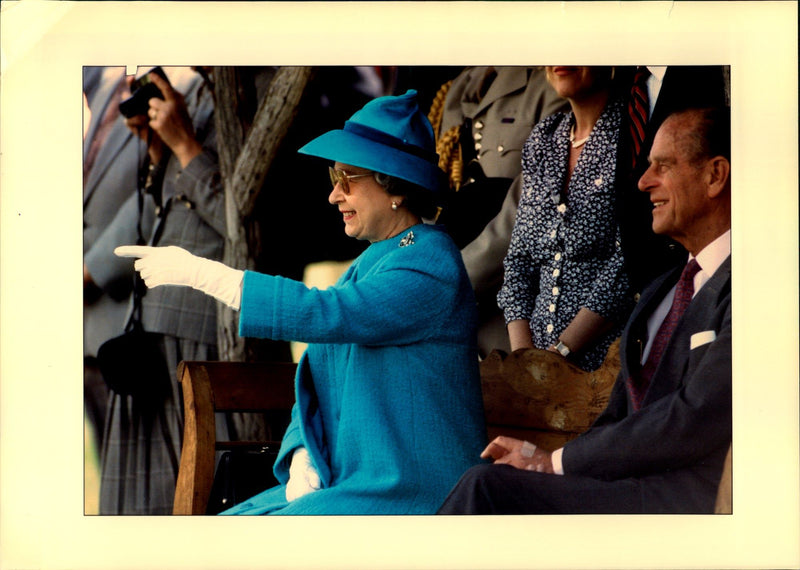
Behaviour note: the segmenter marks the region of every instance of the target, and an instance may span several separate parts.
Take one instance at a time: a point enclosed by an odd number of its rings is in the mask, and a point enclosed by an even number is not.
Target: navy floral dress
[[[594,370],[602,364],[609,346],[620,334],[633,305],[632,291],[624,269],[618,224],[615,215],[615,179],[616,157],[621,125],[622,103],[612,99],[601,114],[580,154],[566,192],[564,191],[569,155],[569,132],[575,118],[571,112],[552,115],[538,123],[524,145],[522,157],[523,189],[508,252],[504,262],[504,283],[498,295],[498,304],[504,312],[506,323],[520,319],[529,320],[534,346],[545,349],[553,344],[583,306],[616,323],[612,330],[593,344],[570,356],[571,361],[585,370]]]

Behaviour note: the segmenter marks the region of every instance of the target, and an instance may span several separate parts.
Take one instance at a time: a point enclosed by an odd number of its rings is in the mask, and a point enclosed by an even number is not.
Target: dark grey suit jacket
[[[565,445],[562,458],[565,472],[605,480],[636,479],[641,486],[643,504],[646,512],[712,512],[725,455],[731,440],[731,262],[729,257],[694,297],[667,346],[639,411],[632,412],[626,382],[630,374],[640,368],[640,350],[646,335],[646,319],[677,280],[682,269],[678,268],[660,277],[645,290],[623,333],[621,349],[622,368],[607,407],[589,431]],[[692,335],[712,330],[716,336],[714,340],[691,348]]]

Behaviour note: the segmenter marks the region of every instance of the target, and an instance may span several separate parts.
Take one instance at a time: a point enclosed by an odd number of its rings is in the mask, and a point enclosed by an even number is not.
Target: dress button
[[[552,290],[552,294],[555,296],[559,295],[559,288],[557,287],[553,287]]]
[[[548,308],[549,312],[554,313],[556,309],[556,305],[552,303],[551,303]]]
[[[559,252],[558,252],[554,255],[554,259],[557,261],[560,261],[562,257],[562,254]]]
[[[477,129],[482,129],[484,126],[483,122],[480,120],[479,120],[474,123],[474,127]]]
[[[552,324],[548,324],[546,328],[547,332],[548,333],[552,333],[554,329],[554,325]]]
[[[558,277],[560,274],[560,270],[558,269],[554,269],[552,273],[552,274],[554,277]]]

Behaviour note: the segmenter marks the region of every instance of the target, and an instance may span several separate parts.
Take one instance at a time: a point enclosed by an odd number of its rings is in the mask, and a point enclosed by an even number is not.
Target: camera
[[[168,82],[167,76],[160,67],[155,67],[134,81],[131,85],[131,97],[122,101],[119,105],[120,112],[124,117],[129,118],[140,115],[146,115],[149,108],[149,99],[154,98],[164,99],[163,95],[158,87],[150,80],[150,74],[155,73]]]

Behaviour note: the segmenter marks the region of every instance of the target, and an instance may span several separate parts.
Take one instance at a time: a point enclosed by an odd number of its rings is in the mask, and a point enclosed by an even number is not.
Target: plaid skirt
[[[163,336],[160,345],[169,369],[170,387],[163,399],[157,402],[111,393],[109,397],[101,457],[101,479],[99,511],[101,515],[155,515],[172,513],[183,433],[183,417],[182,394],[176,375],[178,363],[182,360],[213,360],[217,358],[217,348],[213,346],[170,336]],[[227,425],[223,422],[216,422],[219,437],[226,437]]]

